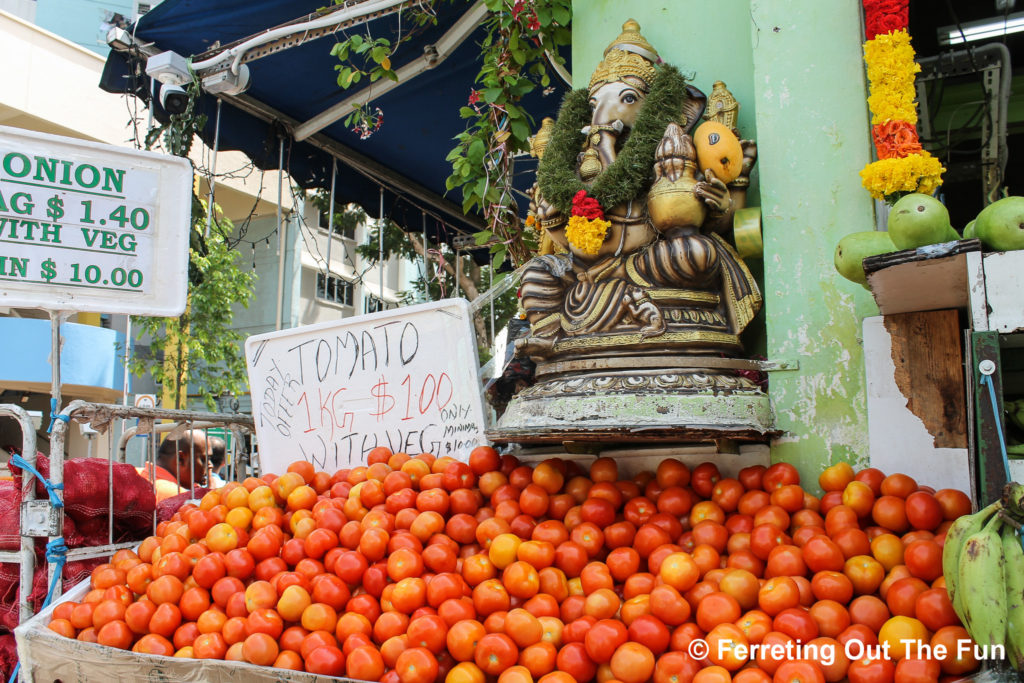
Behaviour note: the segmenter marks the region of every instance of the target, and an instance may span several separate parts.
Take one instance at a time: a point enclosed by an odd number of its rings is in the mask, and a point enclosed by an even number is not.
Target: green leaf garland
[[[655,153],[669,123],[679,122],[683,114],[682,108],[687,96],[686,80],[675,67],[666,64],[660,68],[629,136],[616,160],[589,187],[578,177],[576,167],[578,155],[586,139],[580,130],[592,122],[588,89],[571,91],[564,99],[552,134],[537,172],[537,182],[543,197],[564,214],[570,214],[573,196],[580,190],[586,190],[606,210],[640,196],[652,182]]]

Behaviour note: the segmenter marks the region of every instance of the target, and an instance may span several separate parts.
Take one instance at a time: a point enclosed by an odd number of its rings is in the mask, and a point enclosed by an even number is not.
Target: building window
[[[355,236],[356,228],[359,222],[359,217],[357,213],[349,210],[346,205],[339,205],[335,204],[335,218],[333,228],[334,234],[350,240],[355,240]],[[322,230],[327,231],[329,227],[329,214],[326,210],[319,213],[318,226]]]
[[[141,16],[149,12],[152,7],[152,3],[143,3],[139,2],[138,5],[137,15]]]
[[[366,295],[364,298],[364,309],[365,313],[374,313],[384,310],[388,310],[398,307],[395,303],[385,301],[373,295]]]
[[[326,275],[322,272],[317,274],[317,281],[316,298],[348,306],[353,306],[353,285],[345,279]]]

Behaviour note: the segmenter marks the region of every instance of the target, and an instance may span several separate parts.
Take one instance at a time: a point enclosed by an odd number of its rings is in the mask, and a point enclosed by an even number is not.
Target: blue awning
[[[279,140],[285,138],[285,169],[302,188],[330,188],[332,159],[338,157],[336,201],[359,203],[371,217],[379,217],[380,191],[384,187],[384,214],[409,231],[422,231],[424,213],[428,235],[435,241],[449,242],[454,235],[475,233],[483,225],[480,216],[463,216],[460,191],[446,192],[445,181],[452,170],[445,157],[455,144],[453,137],[467,128],[458,110],[467,104],[481,63],[480,46],[486,34],[480,25],[446,60],[375,99],[371,105],[383,111],[383,125],[366,140],[337,120],[309,140],[297,141],[290,135],[293,128],[345,99],[364,86],[365,80],[346,91],[337,86],[336,59],[329,54],[339,35],[328,35],[250,62],[251,88],[238,99],[226,98],[222,108],[218,149],[242,151],[262,170],[279,168]],[[324,0],[166,0],[140,19],[134,29],[134,39],[189,57],[261,32],[322,8]],[[389,15],[351,29],[394,40],[413,29],[416,33],[391,57],[394,70],[422,57],[425,48],[435,44],[474,3],[437,3],[437,25],[414,30],[408,13]],[[109,92],[145,93],[150,85],[145,73],[145,57],[136,53],[111,51],[100,85]],[[542,116],[554,116],[566,88],[561,83],[545,92],[539,85],[523,101],[538,126]],[[216,99],[204,94],[198,107],[209,117],[200,137],[209,145],[213,145]],[[535,160],[522,156],[516,160],[516,188],[524,192],[532,183]],[[155,115],[160,121],[168,118],[156,99]],[[267,110],[280,113],[278,120],[268,120]],[[525,214],[526,199],[518,198]]]

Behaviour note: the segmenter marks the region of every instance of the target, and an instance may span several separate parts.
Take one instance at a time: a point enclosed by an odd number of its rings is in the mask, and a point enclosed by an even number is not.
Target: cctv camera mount
[[[247,90],[250,84],[250,75],[249,68],[245,65],[240,65],[238,73],[234,73],[227,67],[210,74],[202,75],[202,88],[210,94],[231,96],[238,95]]]
[[[192,77],[187,60],[183,56],[172,51],[166,51],[148,58],[146,65],[146,74],[166,85],[181,86],[191,82]]]
[[[187,91],[179,85],[167,85],[165,84],[161,86],[159,99],[161,107],[169,114],[180,114],[184,113],[188,105],[188,101],[189,97]]]

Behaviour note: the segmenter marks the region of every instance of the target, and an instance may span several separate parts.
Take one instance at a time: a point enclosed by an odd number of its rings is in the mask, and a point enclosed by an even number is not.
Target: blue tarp
[[[384,213],[411,232],[422,230],[424,200],[408,195],[409,182],[418,184],[438,197],[427,216],[427,232],[436,241],[449,241],[454,235],[478,230],[461,212],[461,192],[446,192],[445,180],[452,170],[445,157],[455,144],[453,138],[467,127],[458,110],[467,104],[480,64],[480,44],[486,34],[481,26],[445,61],[373,101],[383,112],[383,126],[365,141],[339,121],[320,131],[334,142],[379,163],[405,179],[398,187],[385,186]],[[323,8],[323,0],[166,0],[140,19],[135,29],[135,39],[190,57]],[[252,86],[245,94],[297,121],[305,121],[362,88],[366,79],[347,91],[337,85],[336,59],[329,52],[339,37],[329,35],[248,63]],[[219,149],[243,151],[260,169],[277,169],[282,126],[262,120],[227,103],[222,106]],[[294,180],[304,188],[328,188],[331,176],[331,155],[310,144],[285,138],[285,165]],[[425,46],[435,43],[473,3],[456,0],[437,4],[438,25],[424,27],[391,57],[394,70],[422,55]],[[371,217],[378,217],[381,184],[339,160],[336,200],[361,204]],[[143,92],[149,87],[143,65],[133,65],[129,53],[111,51],[100,86],[111,92]],[[409,13],[377,19],[354,30],[393,40],[412,29]],[[539,86],[523,102],[538,123],[543,116],[554,116],[565,90],[560,84],[545,96]],[[516,188],[526,190],[532,182],[535,161],[527,157],[516,161]],[[205,94],[199,108],[209,117],[201,138],[212,147],[216,101]],[[167,119],[157,102],[156,118]],[[527,201],[520,197],[523,212]]]

